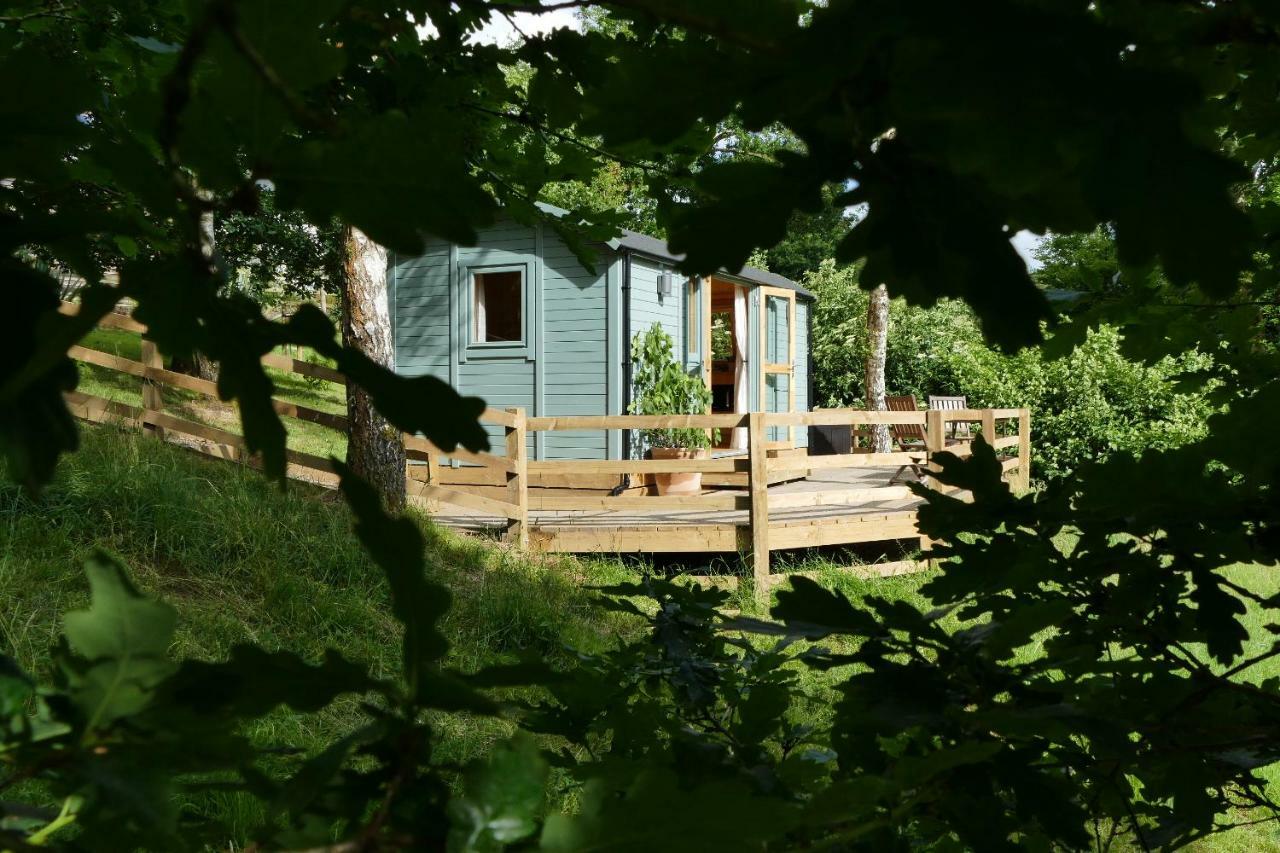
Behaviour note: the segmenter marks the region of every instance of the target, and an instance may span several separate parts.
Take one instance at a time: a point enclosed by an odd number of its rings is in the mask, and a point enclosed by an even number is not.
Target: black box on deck
[[[849,425],[837,425],[833,426],[809,426],[809,455],[824,455],[847,454],[852,451],[852,432]]]

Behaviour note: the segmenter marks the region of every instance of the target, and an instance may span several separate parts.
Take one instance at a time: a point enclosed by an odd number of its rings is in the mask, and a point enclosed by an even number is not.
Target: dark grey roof
[[[672,253],[665,242],[657,238],[624,229],[622,236],[613,240],[608,244],[617,249],[622,249],[638,253],[652,258],[674,262],[682,260],[685,256]],[[811,300],[816,299],[815,295],[795,282],[778,274],[751,267],[743,267],[738,272],[727,273],[731,276],[750,283],[792,290],[799,295]]]
[[[672,253],[664,241],[647,235],[624,229],[621,236],[609,241],[607,245],[616,250],[621,249],[642,254],[655,259],[676,262],[682,260],[685,256]],[[751,267],[744,267],[735,273],[725,271],[728,275],[750,283],[793,290],[799,295],[810,300],[816,300],[816,295],[795,282],[780,275]],[[565,216],[569,211],[544,202],[535,202],[536,206],[546,213],[559,218]]]

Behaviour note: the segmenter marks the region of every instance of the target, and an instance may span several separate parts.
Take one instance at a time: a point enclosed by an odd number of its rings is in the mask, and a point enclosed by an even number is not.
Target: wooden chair
[[[892,440],[902,452],[923,452],[925,448],[925,428],[923,424],[890,424],[889,429]],[[913,394],[903,396],[886,396],[886,407],[889,411],[914,412],[919,410]],[[890,485],[906,481],[902,474],[910,469],[918,481],[923,477],[924,457],[921,457],[921,462],[901,465],[889,481]]]
[[[928,400],[929,410],[963,410],[968,408],[966,396],[941,396],[929,395]],[[968,440],[972,439],[969,422],[951,422],[949,427],[951,438],[963,440]]]

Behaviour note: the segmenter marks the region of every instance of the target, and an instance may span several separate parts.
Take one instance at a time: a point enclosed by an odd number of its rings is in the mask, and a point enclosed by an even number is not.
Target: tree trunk
[[[358,229],[348,225],[344,234],[344,278],[342,292],[342,336],[344,345],[358,350],[375,362],[389,368],[393,365],[393,347],[389,313],[387,281],[387,251]],[[352,382],[347,384],[348,445],[347,460],[353,471],[365,479],[382,495],[388,510],[399,513],[406,503],[405,477],[406,461],[403,437],[374,408],[370,397]]]
[[[869,299],[867,319],[869,346],[865,368],[866,409],[876,411],[887,410],[885,379],[887,347],[889,300],[886,286],[882,283],[872,291]],[[871,431],[873,453],[890,453],[891,445],[888,427],[884,425],[873,425]]]
[[[216,264],[215,253],[216,245],[215,241],[214,216],[212,211],[206,211],[201,214],[199,228],[200,251],[205,262],[213,269]],[[202,379],[216,382],[219,377],[219,367],[217,363],[208,357],[202,352],[195,351],[192,373]]]

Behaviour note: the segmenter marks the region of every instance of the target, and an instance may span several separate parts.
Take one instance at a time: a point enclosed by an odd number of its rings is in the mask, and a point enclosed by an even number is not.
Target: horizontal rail
[[[248,452],[247,444],[243,436],[229,431],[183,419],[166,413],[144,410],[141,416],[142,423],[160,427],[170,432],[178,433],[228,447],[244,453]],[[286,448],[285,455],[288,463],[329,473],[336,473],[336,467],[331,459]]]
[[[744,457],[726,457],[707,459],[585,460],[559,460],[531,461],[527,463],[529,473],[579,475],[606,474],[687,473],[729,473],[749,471],[749,460]]]
[[[926,423],[926,411],[877,411],[846,409],[837,410],[818,410],[810,412],[765,413],[764,417],[766,426],[797,426],[882,424],[887,425],[922,425]]]
[[[480,414],[479,421],[514,428],[516,424],[516,414],[499,409],[487,408]]]
[[[447,503],[488,513],[510,519],[518,517],[521,509],[514,504],[468,492],[427,484],[413,478],[407,478],[406,484],[409,498]]]
[[[346,377],[334,368],[296,359],[282,354],[268,353],[260,358],[262,364],[273,368],[316,378],[342,385],[346,384]],[[99,320],[99,325],[116,329],[143,334],[148,331],[148,327],[128,316],[112,312],[105,315]],[[79,303],[63,302],[59,305],[59,313],[70,316],[76,316],[80,310]]]
[[[908,465],[923,464],[926,458],[926,452],[922,450],[917,452],[866,453],[855,453],[813,457],[803,456],[770,458],[767,462],[767,468],[770,473],[790,472],[808,470],[866,467],[884,467],[898,465]]]
[[[741,414],[712,414],[708,415],[640,415],[531,417],[527,419],[526,428],[530,431],[593,430],[612,429],[728,429],[747,426],[748,416]]]
[[[1000,449],[1010,447],[1018,447],[1020,440],[1019,436],[1013,435],[1014,436],[997,437],[991,443],[992,449]]]
[[[704,494],[694,495],[638,496],[634,495],[610,496],[551,496],[529,495],[529,509],[549,511],[643,510],[744,510],[750,508],[750,497],[745,495]]]
[[[770,510],[778,509],[801,508],[862,503],[877,503],[885,501],[910,499],[913,495],[912,491],[904,486],[889,486],[855,489],[837,489],[809,492],[800,492],[772,495],[768,498]]]
[[[945,422],[978,422],[982,421],[986,414],[986,410],[978,409],[938,409],[942,414],[942,420]]]
[[[147,379],[154,382],[200,394],[215,399],[220,399],[216,382],[161,368],[151,367],[139,362],[101,351],[74,344],[68,351],[69,356],[79,361]],[[276,398],[271,398],[271,405],[277,413],[342,431],[347,430],[347,420],[345,416],[316,409]]]
[[[136,426],[141,426],[142,409],[102,397],[75,391],[64,392],[64,399],[74,416],[97,423],[118,422]]]
[[[1017,408],[997,408],[992,410],[993,416],[997,419],[1003,419],[1020,418],[1024,410]]]
[[[98,325],[130,332],[145,333],[147,329],[145,325],[135,320],[131,316],[110,312],[98,320]],[[81,308],[80,303],[62,301],[59,306],[59,313],[68,316],[77,316]]]
[[[346,377],[340,372],[333,368],[275,353],[263,354],[260,360],[262,365],[285,371],[324,380],[340,385],[346,386]]]
[[[445,451],[423,437],[404,435],[404,445],[407,450],[413,450],[428,454],[434,454],[440,457],[454,459],[488,468],[493,468],[510,473],[516,473],[515,463],[507,457],[485,452],[473,452],[459,446],[452,451]]]
[[[540,526],[531,534],[531,545],[534,549],[583,553],[640,553],[731,552],[739,550],[744,543],[742,536],[745,528],[732,524],[683,524],[658,526],[595,528],[576,529],[572,527]]]
[[[838,544],[917,538],[920,534],[916,524],[916,513],[910,510],[883,516],[856,516],[845,520],[814,522],[786,522],[769,524],[769,541],[770,549],[804,548]]]

